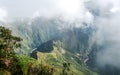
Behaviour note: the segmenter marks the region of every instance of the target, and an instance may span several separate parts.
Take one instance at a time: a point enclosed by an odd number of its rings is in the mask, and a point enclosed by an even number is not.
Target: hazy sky
[[[28,16],[26,17],[33,15],[34,12],[42,9],[46,7],[48,8],[52,6],[51,3],[51,1],[53,1],[53,0],[49,1],[51,0],[1,0],[0,1],[0,8],[2,8],[6,10],[7,10],[9,16],[20,17]]]
[[[85,6],[84,3],[84,2],[88,0],[0,0],[0,13],[3,13],[0,15],[0,19],[3,19],[3,17],[7,17],[6,16],[10,18],[11,17],[29,17],[44,16],[50,17],[57,16],[64,16],[64,19],[67,19],[65,20],[69,19],[73,20],[77,18],[79,18],[82,22],[83,18],[85,20],[87,17],[89,21],[91,18],[92,20],[92,16],[91,13],[87,10],[86,9],[84,6]]]

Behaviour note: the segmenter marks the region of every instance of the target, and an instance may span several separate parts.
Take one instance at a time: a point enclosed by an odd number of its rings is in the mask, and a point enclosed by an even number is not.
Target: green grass
[[[61,71],[62,73],[63,67],[63,63],[71,63],[69,75],[73,75],[71,74],[76,75],[99,75],[97,73],[92,71],[85,66],[87,65],[80,64],[74,59],[75,55],[72,53],[66,51],[68,50],[61,49],[66,52],[64,52],[64,53],[60,51],[59,50],[57,47],[54,47],[54,49],[51,53],[47,53],[37,52],[38,62],[42,63],[49,64],[57,69],[59,71],[55,74],[58,75],[60,75]],[[70,58],[73,57],[73,59]]]

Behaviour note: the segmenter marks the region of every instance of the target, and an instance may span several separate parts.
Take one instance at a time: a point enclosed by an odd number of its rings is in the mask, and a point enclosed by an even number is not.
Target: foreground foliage
[[[19,37],[14,36],[12,35],[12,31],[4,27],[0,26],[0,75],[52,75],[54,74],[53,70],[54,72],[54,68],[51,67],[51,66],[38,63],[37,60],[34,59],[28,56],[24,55],[17,55],[15,52],[16,49],[21,47],[20,41],[21,41],[23,40]]]

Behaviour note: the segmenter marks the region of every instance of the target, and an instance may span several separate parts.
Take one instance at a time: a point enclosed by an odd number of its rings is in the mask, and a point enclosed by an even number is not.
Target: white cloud
[[[45,1],[43,6],[42,7],[42,8],[37,10],[37,12],[34,12],[32,17],[36,17],[41,16],[49,18],[59,17],[61,20],[71,23],[80,23],[76,25],[79,27],[81,26],[78,26],[82,24],[79,24],[83,22],[90,23],[92,22],[94,17],[93,16],[87,9],[85,6],[84,1],[82,0],[50,0],[50,3],[46,4],[48,5],[44,4],[48,2]]]
[[[118,7],[114,7],[110,9],[110,12],[114,13],[119,11],[120,9]]]
[[[119,13],[120,7],[120,1],[118,0],[93,0],[93,2],[94,3],[90,4],[94,6],[89,6],[89,8],[91,8],[96,7],[95,9],[92,9],[92,11],[96,11],[96,8],[97,8],[98,13],[96,18],[95,16],[94,24],[97,29],[95,36],[94,34],[93,36],[97,43],[97,44],[103,46],[104,44],[104,48],[101,49],[103,50],[99,50],[98,54],[96,59],[98,63],[98,65],[103,66],[107,65],[111,65],[115,67],[119,67],[120,68],[119,64],[120,62],[120,57],[119,59],[120,55],[120,11]]]
[[[5,21],[5,19],[7,16],[7,11],[5,9],[1,8],[0,9],[0,21]]]
[[[40,17],[40,15],[39,11],[35,11],[37,12],[34,12],[32,18],[39,17]]]

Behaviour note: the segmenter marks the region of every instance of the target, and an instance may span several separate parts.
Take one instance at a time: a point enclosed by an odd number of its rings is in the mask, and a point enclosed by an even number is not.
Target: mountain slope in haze
[[[97,56],[97,54],[101,51],[105,52],[104,51],[104,48],[109,47],[109,45],[105,43],[103,44],[105,45],[100,46],[96,44],[95,43],[92,47],[92,50],[88,57],[89,57],[89,61],[88,59],[87,64],[90,68],[91,69],[97,72],[101,75],[120,75],[120,68],[114,66],[109,64],[103,66],[99,65],[97,61],[96,62]],[[110,44],[110,43],[109,42],[109,44]],[[101,64],[102,64],[102,63],[101,62]]]
[[[92,39],[94,32],[95,34],[97,29],[84,23],[79,27],[75,27],[76,23],[69,23],[64,21],[57,18],[48,19],[43,17],[36,17],[38,18],[30,19],[16,20],[10,23],[8,23],[0,22],[0,24],[5,25],[3,26],[10,28],[12,31],[13,29],[14,34],[23,38],[22,47],[22,49],[17,53],[22,53],[30,55],[28,54],[32,52],[34,58],[37,58],[36,52],[34,54],[34,50],[36,51],[37,48],[37,52],[40,52],[40,56],[38,58],[41,56],[44,57],[44,56],[47,57],[43,59],[47,60],[50,54],[51,57],[51,53],[55,51],[54,46],[57,48],[57,52],[54,53],[54,55],[57,55],[62,54],[56,58],[60,61],[61,59],[58,58],[65,58],[64,61],[75,62],[73,65],[80,64],[76,66],[85,65],[81,67],[89,68],[89,70],[93,70],[101,75],[119,75],[120,73],[120,68],[115,67],[111,65],[106,65],[103,67],[97,63],[97,55],[100,51],[104,52],[104,48],[111,46],[112,45],[108,45],[113,43],[109,42],[102,44],[102,46],[97,45],[94,38],[93,37]],[[93,11],[93,13],[96,17],[100,15],[99,14],[98,11]],[[54,62],[50,60],[49,60],[52,64]],[[78,71],[81,71],[79,68]],[[45,53],[47,52],[48,54]],[[60,64],[62,64],[61,62]],[[75,67],[74,69],[76,69]],[[73,59],[75,60],[72,60]],[[89,72],[88,73],[89,75]]]
[[[19,53],[23,53],[28,54],[31,52],[32,52],[32,56],[37,59],[45,59],[41,61],[43,61],[48,62],[57,66],[62,67],[63,62],[67,63],[71,63],[72,71],[79,74],[79,73],[85,75],[92,75],[97,74],[87,67],[88,63],[86,63],[90,60],[93,60],[94,57],[92,57],[92,47],[93,39],[91,38],[93,33],[94,33],[94,29],[88,25],[84,23],[82,27],[75,27],[74,24],[70,24],[56,18],[52,19],[48,19],[40,17],[41,18],[35,18],[31,20],[28,19],[24,20],[15,21],[11,23],[7,24],[10,26],[5,26],[10,28],[13,30],[14,34],[23,38],[22,47],[21,51],[17,52]],[[95,64],[95,60],[91,63]],[[93,65],[91,64],[89,65],[92,65],[88,67],[90,67]],[[94,46],[97,47],[97,46],[98,45]],[[37,48],[37,53],[36,51]],[[58,62],[55,61],[57,60]],[[38,57],[37,55],[38,53]],[[55,56],[55,60],[54,58]]]
[[[58,49],[62,48],[69,51],[70,52],[74,54],[80,54],[80,55],[84,57],[82,58],[86,58],[87,54],[87,52],[91,51],[89,49],[90,36],[91,38],[92,34],[93,31],[91,27],[87,27],[85,28],[77,28],[69,29],[64,32],[63,33],[61,36],[57,37],[52,40],[48,41],[49,42],[44,43],[37,48],[38,51],[43,52],[49,52],[53,50],[53,45],[58,45],[56,46],[60,48]]]
[[[87,67],[85,64],[86,60],[88,60],[89,48],[89,40],[93,30],[92,29],[92,28],[85,25],[82,26],[84,27],[78,28],[74,27],[74,23],[72,24],[70,24],[61,20],[57,19],[49,19],[51,20],[44,18],[34,18],[36,19],[28,20],[23,20],[15,21],[11,23],[7,24],[9,25],[8,27],[12,29],[15,35],[17,35],[23,38],[22,47],[23,48],[21,52],[27,54],[28,54],[31,52],[33,52],[32,55],[34,58],[41,59],[45,58],[44,59],[43,61],[48,62],[51,64],[57,65],[58,67],[62,67],[63,63],[71,63],[72,71],[73,73],[77,73],[76,75],[80,74],[83,75],[96,75],[96,73],[95,73],[89,69]],[[36,54],[35,50],[37,47],[37,50],[41,52],[39,54],[39,52]],[[38,57],[37,54],[39,55]],[[18,53],[20,53],[19,51]],[[62,68],[61,69],[62,71]]]
[[[7,23],[3,26],[9,27],[12,31],[13,29],[14,34],[23,38],[23,42],[22,42],[23,44],[22,45],[23,49],[27,49],[25,51],[21,51],[26,54],[30,53],[31,50],[35,48],[36,48],[43,43],[56,37],[60,34],[59,25],[61,25],[61,23],[56,23],[60,21],[55,20],[57,19],[51,20],[49,20],[45,18],[35,18],[30,20],[28,19],[23,20],[19,20],[9,23]]]
[[[56,67],[61,67],[63,63],[71,63],[71,68],[70,68],[72,72],[73,73],[75,73],[72,75],[96,75],[98,74],[94,72],[87,68],[86,63],[87,59],[88,61],[88,56],[87,56],[89,51],[88,48],[89,46],[88,41],[89,43],[89,38],[92,34],[92,30],[93,31],[91,27],[86,27],[84,28],[77,28],[69,29],[64,32],[63,33],[62,35],[44,43],[37,48],[37,50],[33,51],[31,55],[32,55],[32,57],[36,58],[41,62],[45,61],[50,64],[55,66]]]

